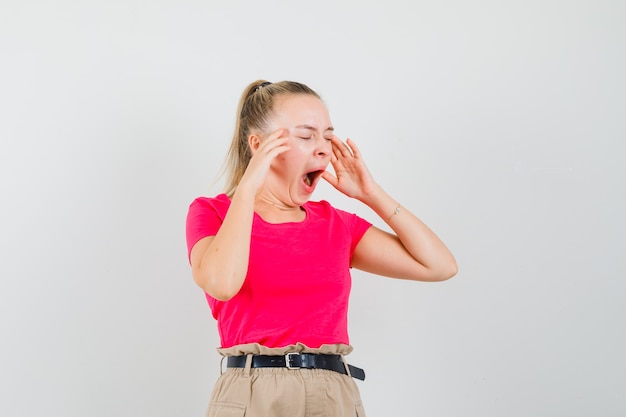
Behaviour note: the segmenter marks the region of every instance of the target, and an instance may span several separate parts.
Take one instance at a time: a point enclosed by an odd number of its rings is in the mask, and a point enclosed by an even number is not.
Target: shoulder
[[[190,203],[187,215],[187,220],[188,224],[205,223],[208,221],[216,221],[221,223],[226,215],[230,205],[230,200],[228,196],[224,194],[221,194],[214,197],[197,197]]]
[[[355,247],[368,229],[373,225],[370,222],[360,217],[356,213],[351,213],[334,207],[328,202],[323,200],[318,202],[309,202],[305,204],[305,209],[310,213],[313,220],[324,224],[326,229],[340,241],[342,236],[350,241],[350,254],[354,253]]]
[[[199,196],[192,201],[190,205],[191,206],[197,205],[202,206],[230,206],[230,198],[225,194],[220,194],[213,197]]]
[[[309,201],[304,204],[306,211],[322,217],[327,217],[335,214],[340,211],[334,207],[326,200],[319,201]]]
[[[348,225],[352,225],[356,223],[369,223],[354,213],[351,213],[335,207],[325,200],[319,201],[310,201],[305,204],[305,209],[316,217],[324,218],[329,220],[336,219]]]
[[[190,211],[201,211],[210,210],[220,212],[227,211],[229,207],[231,202],[229,197],[225,194],[220,194],[214,197],[205,197],[203,196],[195,198],[191,203],[189,207]]]

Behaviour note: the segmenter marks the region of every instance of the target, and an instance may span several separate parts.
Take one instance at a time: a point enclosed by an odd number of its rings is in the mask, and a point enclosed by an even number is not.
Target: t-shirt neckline
[[[308,202],[307,202],[299,207],[305,212],[305,218],[301,221],[295,221],[276,223],[272,223],[267,221],[260,215],[254,210],[254,218],[259,220],[261,223],[272,226],[279,226],[283,225],[286,226],[292,226],[303,225],[309,222],[311,214],[307,206]],[[232,203],[232,199],[226,194],[221,194],[228,200],[229,204]]]
[[[307,224],[310,218],[310,213],[308,209],[305,204],[299,207],[305,212],[305,218],[301,221],[292,221],[276,223],[269,222],[264,219],[261,215],[254,211],[254,215],[256,219],[257,219],[264,224],[272,226],[295,226]]]

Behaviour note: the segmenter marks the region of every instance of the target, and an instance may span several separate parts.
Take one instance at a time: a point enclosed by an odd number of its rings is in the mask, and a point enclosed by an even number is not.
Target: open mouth
[[[317,170],[308,173],[304,175],[303,179],[305,184],[308,186],[310,186],[315,183],[315,182],[323,172],[323,170]]]

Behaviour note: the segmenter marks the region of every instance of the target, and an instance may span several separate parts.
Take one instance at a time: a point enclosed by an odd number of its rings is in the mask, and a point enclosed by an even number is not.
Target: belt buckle
[[[285,358],[286,368],[291,369],[299,369],[302,367],[298,366],[292,366],[291,363],[291,356],[294,355],[299,355],[301,354],[297,352],[293,352],[291,353],[287,353],[285,356]]]

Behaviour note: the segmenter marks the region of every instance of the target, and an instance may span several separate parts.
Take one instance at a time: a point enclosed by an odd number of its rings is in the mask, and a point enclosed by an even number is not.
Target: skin
[[[386,277],[423,281],[443,281],[457,274],[457,265],[453,256],[440,239],[420,220],[406,208],[400,206],[400,213],[393,214],[399,204],[374,181],[356,144],[349,139],[344,142],[334,135],[328,112],[322,101],[310,95],[286,95],[276,99],[268,132],[252,132],[248,141],[253,156],[231,200],[231,206],[217,235],[204,238],[195,244],[191,253],[192,274],[196,283],[213,298],[226,301],[236,295],[244,282],[248,267],[249,251],[253,217],[255,212],[268,222],[275,223],[304,221],[305,213],[301,207],[308,200],[320,179],[324,179],[340,192],[367,205],[389,225],[393,234],[371,226],[355,248],[351,267]],[[303,179],[307,172],[325,170],[330,162],[336,175],[326,171],[316,177],[310,187]]]

